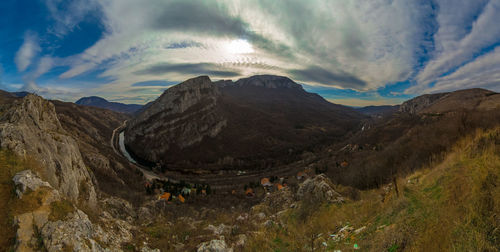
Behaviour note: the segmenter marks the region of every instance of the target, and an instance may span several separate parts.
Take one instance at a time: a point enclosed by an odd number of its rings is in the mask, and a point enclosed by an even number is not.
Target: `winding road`
[[[220,190],[220,189],[227,190],[241,187],[249,182],[260,181],[260,178],[274,176],[292,176],[302,169],[308,164],[300,161],[294,164],[296,165],[291,164],[280,167],[276,167],[272,170],[262,171],[263,170],[253,172],[249,171],[243,175],[231,174],[213,174],[202,176],[198,174],[196,180],[186,175],[179,175],[171,174],[175,179],[170,176],[168,177],[161,174],[154,173],[146,167],[142,166],[126,153],[124,146],[120,146],[120,136],[123,131],[127,124],[127,120],[121,125],[113,130],[110,142],[114,152],[129,162],[131,166],[135,167],[143,173],[146,179],[151,180],[155,179],[177,183],[182,180],[191,183],[197,183],[210,184],[212,188]]]
[[[120,134],[126,126],[127,120],[125,120],[122,125],[118,127],[113,130],[111,138],[110,143],[114,152],[118,155],[121,156],[127,160],[130,164],[138,169],[142,172],[146,179],[151,180],[155,179],[175,182],[164,176],[160,175],[157,174],[143,167],[134,160],[133,160],[127,152],[127,156],[123,151],[127,151],[123,149],[122,149],[120,145],[120,141],[119,137],[116,137],[117,133],[120,135]],[[120,150],[121,151],[117,150],[117,145]]]

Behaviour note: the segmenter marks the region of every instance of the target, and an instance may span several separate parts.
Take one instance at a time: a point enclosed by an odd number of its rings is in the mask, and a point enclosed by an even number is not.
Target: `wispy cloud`
[[[39,47],[52,43],[28,32],[15,58],[18,71],[23,73],[26,87],[36,88],[36,80],[57,66],[57,83],[76,83],[77,79],[89,76],[102,81],[90,88],[82,88],[86,93],[106,95],[111,98],[125,92],[124,99],[132,100],[134,94],[144,100],[154,98],[158,92],[153,88],[164,84],[153,81],[164,80],[170,83],[177,83],[197,75],[210,75],[214,78],[238,78],[256,74],[268,74],[285,75],[309,85],[352,90],[359,93],[369,93],[389,87],[395,83],[409,83],[398,91],[401,97],[464,87],[485,87],[495,89],[498,82],[497,46],[500,42],[500,30],[496,27],[500,21],[500,0],[482,0],[470,1],[436,0],[409,1],[403,0],[307,0],[272,1],[266,0],[215,0],[211,1],[193,0],[151,0],[147,2],[132,0],[44,0],[52,23],[46,30],[57,37],[54,43],[65,39],[74,32],[79,32],[78,25],[88,19],[99,24],[99,34],[95,43],[73,55],[52,55],[50,51]],[[386,97],[365,100],[374,103],[379,99],[388,102],[396,101],[387,88]],[[248,50],[234,50],[235,41],[246,46]]]
[[[35,33],[27,31],[25,34],[23,43],[17,52],[15,57],[15,61],[17,68],[19,72],[24,72],[32,63],[34,59],[40,51],[41,49],[38,42],[38,37]]]
[[[437,14],[437,20],[439,27],[438,31],[434,36],[435,49],[432,53],[432,58],[418,75],[416,79],[417,85],[406,91],[409,93],[421,93],[427,91],[429,84],[438,81],[435,85],[434,90],[443,89],[438,87],[444,83],[439,81],[443,76],[454,72],[463,65],[475,60],[477,56],[481,54],[490,47],[500,42],[500,29],[497,28],[500,21],[500,0],[459,1],[439,0],[439,11]]]
[[[134,73],[141,75],[162,75],[167,74],[172,72],[176,73],[180,73],[188,75],[208,75],[218,77],[236,77],[241,75],[240,72],[221,69],[221,67],[211,63],[180,64],[174,64],[162,63],[145,68],[147,69],[140,70]]]

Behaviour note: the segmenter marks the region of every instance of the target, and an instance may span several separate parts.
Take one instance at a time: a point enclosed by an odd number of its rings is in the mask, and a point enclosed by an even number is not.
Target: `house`
[[[159,200],[163,200],[168,201],[171,195],[170,193],[167,192],[163,193],[163,194],[159,196]]]
[[[279,184],[281,183],[276,183],[275,185],[277,189],[278,190],[279,190],[283,189],[283,185]]]
[[[264,187],[271,187],[273,186],[269,179],[270,178],[262,178],[261,181],[261,185]]]
[[[182,203],[186,202],[185,201],[185,198],[181,195],[183,194],[179,194],[178,197],[179,201]]]
[[[344,161],[341,163],[341,167],[346,167],[350,164],[346,161]]]
[[[250,198],[250,197],[254,197],[255,195],[255,193],[254,193],[252,188],[247,188],[245,192],[245,195]]]

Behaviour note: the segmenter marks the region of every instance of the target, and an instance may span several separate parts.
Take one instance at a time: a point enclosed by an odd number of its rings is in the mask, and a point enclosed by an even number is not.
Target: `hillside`
[[[97,185],[100,191],[108,195],[126,199],[135,204],[142,201],[143,181],[142,175],[137,173],[135,167],[124,158],[114,151],[111,142],[112,133],[114,129],[122,125],[125,120],[130,119],[127,114],[116,112],[106,109],[99,108],[91,106],[79,106],[69,102],[51,101],[55,106],[56,112],[59,120],[63,128],[76,139],[84,162],[92,171],[96,179]]]
[[[499,94],[489,91],[472,89],[432,95],[438,99],[428,99],[429,95],[422,95],[402,104],[400,111],[384,118],[377,118],[364,122],[363,129],[357,132],[347,140],[333,144],[326,149],[330,150],[318,154],[318,167],[328,167],[326,172],[332,179],[336,183],[353,186],[357,188],[373,188],[390,182],[392,177],[411,173],[426,165],[430,162],[442,160],[443,156],[462,137],[474,133],[476,129],[489,129],[500,125],[500,110],[495,108],[500,105]],[[461,106],[457,105],[457,101],[461,101]],[[341,166],[344,161],[347,166]]]
[[[83,97],[76,101],[75,104],[86,106],[90,106],[107,109],[117,112],[129,114],[132,114],[138,111],[142,108],[142,105],[136,104],[126,104],[115,102],[110,102],[103,98],[95,96],[90,96],[92,97]]]
[[[254,170],[287,163],[298,159],[304,150],[315,148],[319,145],[345,137],[348,132],[355,130],[365,117],[351,108],[330,103],[318,95],[304,91],[301,86],[286,77],[272,76],[256,76],[232,82],[228,81],[213,83],[206,75],[188,80],[167,90],[145,110],[128,122],[125,131],[127,146],[135,156],[150,163],[160,163],[166,169],[187,172],[193,172],[192,166],[196,165],[197,173],[212,170],[219,170],[224,167],[241,170],[249,169]]]
[[[399,105],[384,105],[380,106],[369,106],[357,108],[355,108],[357,111],[370,116],[385,116],[390,115],[399,110]]]
[[[478,133],[474,136],[465,137],[447,154],[443,162],[433,163],[424,169],[397,180],[397,185],[392,183],[375,190],[360,191],[356,200],[347,200],[345,204],[329,205],[317,205],[311,208],[290,209],[280,214],[274,225],[259,230],[250,240],[247,251],[295,251],[317,249],[337,250],[348,251],[356,247],[364,251],[498,251],[500,247],[500,222],[498,218],[500,209],[500,128]]]

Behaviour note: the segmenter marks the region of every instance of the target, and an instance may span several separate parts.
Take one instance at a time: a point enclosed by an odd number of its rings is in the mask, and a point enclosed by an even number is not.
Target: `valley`
[[[482,88],[420,96],[393,107],[372,107],[362,110],[329,103],[318,95],[306,92],[296,83],[285,77],[265,75],[233,81],[212,82],[207,76],[193,78],[168,89],[156,100],[133,114],[54,100],[49,101],[31,93],[21,98],[4,91],[0,98],[0,162],[9,169],[2,179],[2,197],[10,203],[1,210],[9,217],[1,221],[17,223],[17,234],[0,243],[6,248],[57,251],[67,249],[105,251],[213,251],[310,251],[363,249],[400,251],[426,247],[431,250],[441,248],[428,239],[430,235],[442,236],[442,246],[454,246],[467,250],[499,248],[496,215],[498,211],[496,173],[498,169],[498,128],[500,124],[500,94]],[[479,213],[471,206],[464,212],[457,208],[452,211],[457,219],[479,218],[482,224],[454,223],[442,215],[447,202],[460,202],[467,205],[479,200]],[[456,228],[466,228],[476,235],[471,238]],[[435,227],[439,220],[449,220],[440,228]],[[70,232],[72,241],[59,238]],[[411,230],[428,230],[425,236]],[[453,238],[452,233],[461,234],[459,242]],[[465,181],[462,173],[473,179]]]

